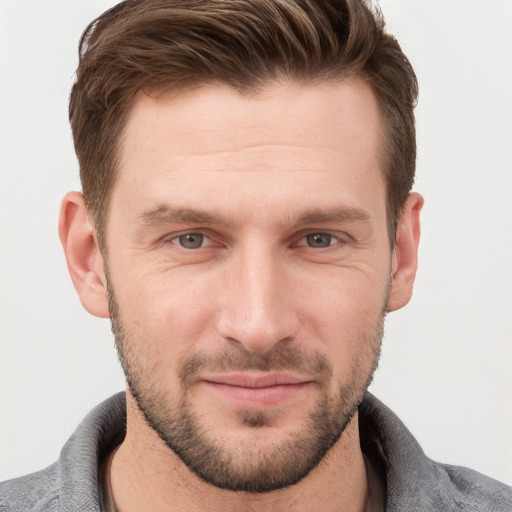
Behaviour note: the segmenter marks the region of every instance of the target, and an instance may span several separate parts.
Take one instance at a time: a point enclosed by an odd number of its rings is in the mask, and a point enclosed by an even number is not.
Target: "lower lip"
[[[251,408],[258,408],[275,406],[280,404],[295,397],[306,389],[311,384],[307,382],[290,384],[283,384],[258,388],[241,387],[208,381],[203,381],[211,391],[230,401],[235,403],[240,406]]]

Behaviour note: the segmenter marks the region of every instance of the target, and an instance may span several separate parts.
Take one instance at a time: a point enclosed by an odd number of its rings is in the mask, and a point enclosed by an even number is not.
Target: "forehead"
[[[119,173],[113,196],[113,207],[118,195],[129,194],[131,207],[146,209],[171,202],[180,207],[189,207],[192,200],[215,205],[216,198],[229,189],[233,192],[229,205],[250,210],[250,197],[258,197],[260,206],[273,207],[280,201],[283,209],[304,196],[304,208],[318,208],[310,192],[317,189],[325,200],[356,203],[361,192],[366,201],[384,202],[384,185],[379,155],[381,128],[377,102],[371,88],[362,81],[351,79],[340,83],[300,84],[291,82],[271,85],[254,95],[244,95],[226,86],[210,85],[186,92],[152,95],[139,94],[128,119],[122,139]]]
[[[358,79],[348,79],[341,82],[328,82],[309,84],[290,82],[271,84],[255,94],[244,94],[224,85],[207,85],[190,90],[149,95],[141,92],[136,97],[124,131],[124,150],[140,149],[139,142],[144,142],[148,150],[147,125],[162,129],[158,140],[154,139],[155,145],[165,141],[166,134],[172,136],[173,146],[185,154],[195,154],[227,150],[231,152],[250,143],[267,143],[270,135],[274,143],[331,148],[343,144],[367,145],[373,152],[380,130],[380,118],[376,98],[370,86]]]

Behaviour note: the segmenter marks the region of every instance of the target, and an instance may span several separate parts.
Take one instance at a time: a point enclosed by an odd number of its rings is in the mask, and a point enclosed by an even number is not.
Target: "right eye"
[[[205,235],[201,233],[187,233],[175,237],[171,239],[171,243],[179,246],[185,249],[192,250],[201,248],[208,244],[209,238]]]

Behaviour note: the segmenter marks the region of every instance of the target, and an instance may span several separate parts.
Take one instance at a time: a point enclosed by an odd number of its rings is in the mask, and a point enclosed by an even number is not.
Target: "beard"
[[[165,374],[158,354],[149,352],[150,340],[142,340],[125,326],[110,282],[108,294],[112,326],[120,361],[126,377],[128,388],[148,426],[154,430],[169,449],[194,473],[205,482],[222,489],[252,493],[265,493],[291,486],[306,477],[324,458],[332,446],[337,442],[356,413],[377,368],[380,352],[387,297],[379,317],[370,322],[354,341],[362,349],[353,364],[348,378],[338,380],[336,393],[331,391],[333,375],[332,365],[322,353],[278,343],[265,353],[248,352],[240,343],[213,354],[193,353],[180,363],[179,380],[181,387],[178,397],[171,397],[171,390],[165,389],[157,376]],[[318,398],[297,429],[284,436],[258,435],[279,423],[279,410],[254,410],[240,409],[234,412],[238,425],[251,430],[251,435],[230,443],[230,439],[215,435],[214,429],[203,426],[201,411],[194,407],[194,384],[203,372],[252,371],[270,372],[291,371],[314,377]]]

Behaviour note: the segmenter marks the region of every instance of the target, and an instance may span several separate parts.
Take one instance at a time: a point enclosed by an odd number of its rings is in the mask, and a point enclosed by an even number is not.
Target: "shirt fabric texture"
[[[512,512],[512,487],[466,468],[437,463],[427,457],[412,435],[394,413],[368,392],[359,409],[359,417],[362,446],[371,446],[380,453],[386,476],[386,512],[392,512]],[[64,446],[57,461],[46,469],[23,477],[10,480],[0,484],[0,512],[101,512],[101,501],[99,479],[99,468],[104,457],[124,439],[126,425],[126,406],[124,393],[119,393],[99,405],[88,414]]]

